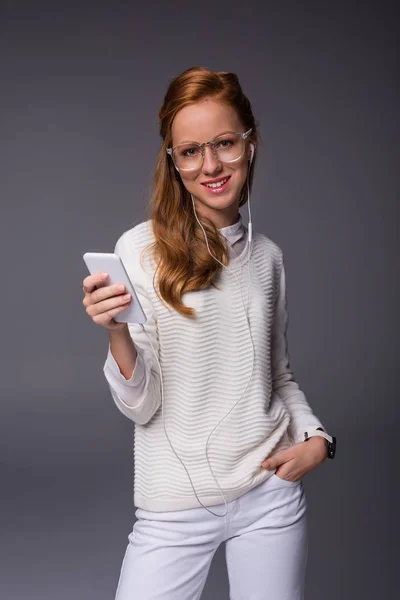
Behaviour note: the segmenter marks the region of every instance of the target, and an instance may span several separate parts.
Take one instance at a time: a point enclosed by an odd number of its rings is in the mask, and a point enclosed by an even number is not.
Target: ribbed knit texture
[[[150,380],[152,357],[144,362],[142,353],[141,353],[129,381],[131,385],[131,394],[129,398],[129,406],[136,402],[145,393]],[[241,216],[239,212],[237,221],[234,224],[217,229],[226,239],[228,243],[227,247],[229,260],[236,257],[244,248],[247,242],[247,232],[242,221]],[[118,365],[113,356],[110,346],[106,360],[108,369],[112,371],[117,379],[125,383],[126,381],[120,370]]]
[[[125,232],[116,243],[115,251],[122,259],[147,317],[145,328],[158,354],[163,374],[165,427],[174,448],[188,470],[198,497],[206,507],[224,502],[210,471],[205,452],[207,439],[220,420],[236,405],[210,436],[208,447],[208,458],[227,502],[237,498],[263,481],[273,473],[262,468],[261,463],[265,458],[303,440],[303,432],[323,425],[313,413],[290,368],[286,334],[288,322],[283,254],[279,246],[263,234],[255,232],[252,255],[249,261],[247,245],[238,258],[231,258],[227,270],[223,268],[216,283],[218,287],[184,294],[184,303],[195,308],[197,315],[195,319],[181,315],[160,301],[152,285],[155,263],[147,253],[143,255],[143,269],[140,264],[140,251],[154,241],[151,224],[150,219]],[[147,337],[138,324],[129,324],[129,330],[138,352],[134,374],[128,381],[111,365],[109,349],[104,371],[113,398],[120,411],[135,424],[135,461],[134,506],[155,511],[173,511],[201,506],[194,493],[186,472],[172,450],[164,431],[161,403],[161,384],[159,368]],[[241,297],[246,304],[249,273],[251,278],[249,297],[249,317],[255,350],[254,370],[251,377],[253,350],[248,325]],[[143,393],[137,394],[138,369],[148,373]],[[243,398],[237,403],[252,376]],[[150,371],[145,369],[146,362],[151,365]]]

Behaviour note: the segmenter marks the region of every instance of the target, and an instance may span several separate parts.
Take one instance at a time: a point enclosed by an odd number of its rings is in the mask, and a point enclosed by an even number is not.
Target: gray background
[[[0,25],[1,87],[1,155],[2,337],[0,446],[1,474],[0,597],[5,599],[112,600],[134,515],[132,483],[133,425],[114,405],[102,371],[108,344],[107,332],[90,321],[82,304],[82,280],[88,273],[81,257],[85,251],[112,251],[120,234],[142,220],[159,144],[157,112],[171,78],[192,65],[237,72],[253,107],[262,137],[252,199],[253,228],[273,238],[284,250],[288,274],[290,323],[289,344],[292,367],[316,414],[338,439],[337,457],[305,476],[310,518],[310,545],[306,600],[396,598],[398,538],[398,379],[396,371],[398,354],[398,187],[394,171],[399,133],[395,3],[266,3],[202,2],[82,3],[2,2]],[[222,545],[214,558],[203,595],[204,600],[227,598],[228,584]],[[247,224],[246,206],[240,210]]]

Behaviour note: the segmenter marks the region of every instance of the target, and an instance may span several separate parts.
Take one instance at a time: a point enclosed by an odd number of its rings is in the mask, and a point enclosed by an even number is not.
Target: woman
[[[287,320],[285,273],[282,250],[261,232],[252,235],[249,203],[249,229],[243,225],[239,209],[248,201],[257,153],[258,133],[251,106],[234,73],[214,73],[198,67],[186,70],[171,82],[159,113],[162,142],[157,163],[149,218],[121,234],[114,251],[121,257],[147,317],[146,325],[118,323],[112,319],[131,302],[116,286],[105,286],[100,273],[84,278],[85,308],[95,323],[109,330],[109,346],[104,372],[117,408],[135,423],[135,501],[137,519],[129,536],[116,596],[117,600],[192,600],[200,598],[213,555],[221,542],[225,542],[231,599],[296,600],[303,598],[307,553],[307,507],[302,478],[326,459],[333,442],[313,413],[290,368],[286,336]]]

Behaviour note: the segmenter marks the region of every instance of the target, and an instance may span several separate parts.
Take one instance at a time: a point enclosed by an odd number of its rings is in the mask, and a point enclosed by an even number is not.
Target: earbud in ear
[[[250,166],[253,160],[255,148],[253,144],[251,143],[249,144],[250,150],[250,160],[249,158]]]

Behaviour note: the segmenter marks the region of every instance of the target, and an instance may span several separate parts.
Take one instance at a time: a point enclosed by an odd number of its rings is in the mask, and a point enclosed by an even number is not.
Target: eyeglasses
[[[171,156],[176,167],[179,170],[189,171],[201,168],[204,160],[205,152],[205,146],[210,145],[214,155],[219,161],[228,163],[236,161],[242,157],[245,150],[245,139],[251,134],[252,128],[243,133],[227,133],[217,137],[213,141],[205,142],[201,144],[194,142],[188,142],[180,144],[172,148],[167,148],[166,151]]]

